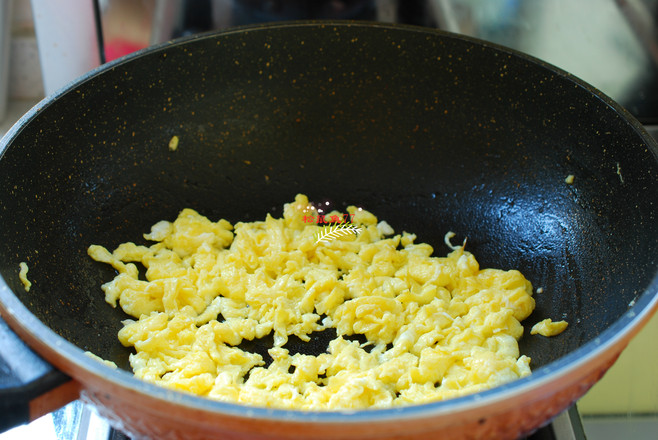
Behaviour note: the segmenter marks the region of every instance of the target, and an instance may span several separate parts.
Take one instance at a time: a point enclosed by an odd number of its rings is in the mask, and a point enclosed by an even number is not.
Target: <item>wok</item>
[[[611,99],[566,72],[522,54],[484,42],[429,29],[380,24],[299,22],[236,29],[174,41],[103,66],[43,101],[20,120],[3,139],[0,163],[0,299],[3,318],[29,346],[73,381],[49,379],[53,395],[90,401],[111,423],[135,437],[170,438],[422,438],[438,434],[451,438],[514,438],[537,428],[577,400],[597,381],[658,306],[658,173],[657,146],[637,121]],[[216,402],[142,383],[127,372],[129,351],[115,337],[126,314],[105,304],[100,285],[113,277],[113,271],[85,255],[90,243],[111,248],[126,240],[138,240],[157,220],[173,219],[181,208],[191,207],[214,220],[261,220],[268,212],[275,214],[300,191],[314,201],[329,200],[338,208],[354,203],[387,220],[397,231],[408,230],[434,246],[437,256],[447,253],[442,236],[451,229],[485,267],[521,270],[542,293],[536,293],[537,309],[525,322],[526,328],[544,318],[566,319],[571,326],[554,339],[524,334],[519,347],[532,359],[533,375],[495,389],[448,401],[383,410],[309,412],[269,409]],[[20,261],[28,262],[32,289],[26,293],[17,275]],[[117,372],[82,354],[86,349],[121,366]],[[178,149],[170,152],[168,144],[173,135],[180,137]],[[321,335],[314,350],[324,351]]]

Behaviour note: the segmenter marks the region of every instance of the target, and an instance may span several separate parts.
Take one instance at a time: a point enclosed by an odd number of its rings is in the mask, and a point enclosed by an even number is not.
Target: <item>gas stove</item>
[[[90,407],[79,401],[76,401],[27,425],[19,427],[0,435],[0,440],[21,440],[35,438],[42,440],[60,440],[64,439],[89,440],[130,440],[128,436],[114,429]],[[529,436],[524,440],[584,440],[586,436],[575,405],[568,410],[560,414],[548,425]]]

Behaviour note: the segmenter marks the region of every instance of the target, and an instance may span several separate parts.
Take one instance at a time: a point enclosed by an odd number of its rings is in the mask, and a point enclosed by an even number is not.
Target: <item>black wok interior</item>
[[[260,220],[269,212],[280,215],[282,206],[301,192],[313,200],[331,200],[337,208],[357,204],[387,220],[397,231],[412,231],[442,255],[449,252],[442,239],[448,230],[456,231],[455,243],[468,236],[467,247],[485,267],[521,270],[542,293],[536,293],[537,309],[525,323],[529,326],[544,318],[565,319],[572,325],[562,334],[551,339],[527,334],[521,341],[522,352],[533,358],[532,367],[539,367],[583,345],[609,327],[649,285],[656,272],[658,249],[658,166],[655,145],[607,100],[567,75],[510,52],[432,30],[372,25],[300,23],[207,35],[145,53],[93,75],[39,110],[10,140],[0,161],[0,265],[2,276],[28,308],[56,332],[81,347],[127,367],[127,351],[115,337],[126,314],[105,304],[100,285],[114,277],[113,269],[92,261],[85,252],[90,243],[112,248],[124,241],[144,242],[141,235],[160,219],[173,220],[181,208],[192,207],[213,220]],[[25,292],[18,278],[18,264],[27,260],[33,290]],[[174,134],[180,139],[177,151],[170,151],[167,144]],[[568,174],[576,177],[571,185],[564,182]]]

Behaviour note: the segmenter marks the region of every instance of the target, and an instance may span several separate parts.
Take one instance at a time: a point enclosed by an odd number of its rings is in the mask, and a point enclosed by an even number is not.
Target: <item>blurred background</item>
[[[45,96],[55,92],[73,79],[102,64],[146,47],[182,36],[240,25],[299,19],[337,19],[393,22],[440,28],[452,32],[468,35],[520,50],[557,66],[588,82],[624,106],[654,135],[658,132],[658,0],[283,0],[0,0],[0,137],[25,113]],[[587,435],[591,439],[657,438],[658,424],[658,315],[649,324],[632,343],[609,373],[577,404]],[[97,423],[82,411],[80,403],[72,405],[37,422],[56,434],[53,438],[71,438],[66,427]],[[29,437],[20,429],[0,436],[0,440]],[[58,425],[52,421],[66,420]]]

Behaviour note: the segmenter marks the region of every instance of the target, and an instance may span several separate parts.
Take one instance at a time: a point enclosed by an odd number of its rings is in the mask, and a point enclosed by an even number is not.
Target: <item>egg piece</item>
[[[19,279],[23,285],[26,292],[30,291],[32,285],[31,281],[27,278],[28,271],[29,269],[27,263],[23,262],[19,262]]]
[[[547,318],[537,323],[532,327],[531,332],[532,335],[539,334],[543,336],[548,337],[555,336],[561,333],[567,328],[568,324],[566,321],[559,321],[553,322],[551,318]]]

